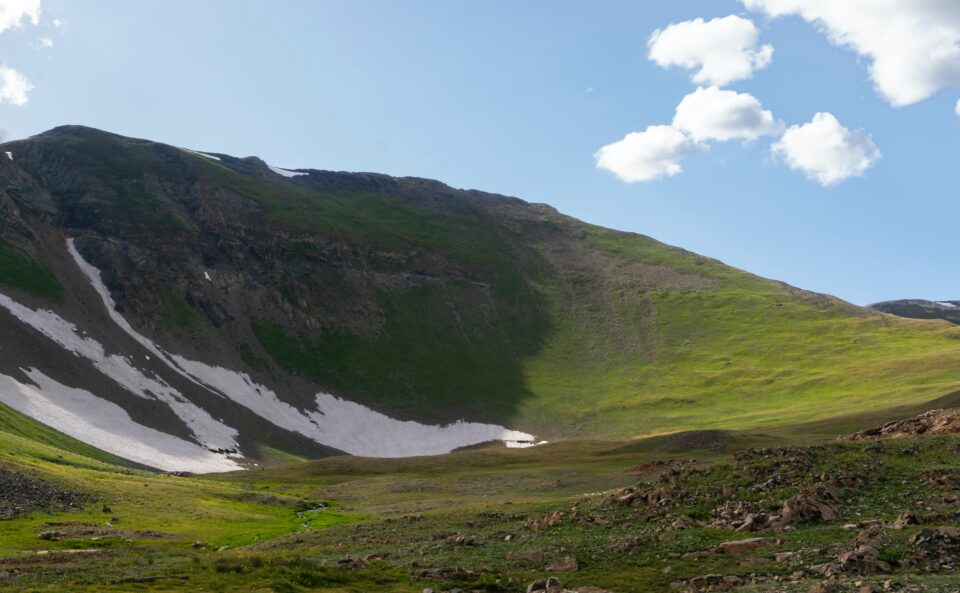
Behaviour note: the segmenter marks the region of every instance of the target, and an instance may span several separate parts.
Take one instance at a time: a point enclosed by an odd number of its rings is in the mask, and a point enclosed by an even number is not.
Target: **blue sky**
[[[43,0],[38,25],[25,21],[0,33],[0,60],[26,77],[33,87],[25,104],[0,103],[0,126],[9,138],[22,138],[61,124],[82,124],[201,150],[259,156],[278,166],[379,172],[436,178],[455,186],[504,193],[547,204],[594,224],[642,233],[768,277],[863,304],[893,298],[960,299],[957,250],[960,215],[960,117],[954,113],[960,93],[951,63],[931,96],[894,108],[915,81],[893,78],[882,91],[872,77],[870,40],[839,46],[849,14],[776,14],[761,7],[769,0],[711,0],[660,2],[456,1],[208,1]],[[684,67],[664,68],[648,59],[648,39],[655,30],[700,17],[706,20],[730,15],[751,20],[759,30],[759,44],[773,45],[772,59],[749,78],[719,84],[723,89],[755,97],[782,127],[751,141],[705,141],[681,163],[682,173],[630,184],[596,165],[595,152],[651,125],[669,125],[680,100],[697,89]],[[825,187],[770,150],[785,128],[808,123],[817,112],[830,112],[847,131],[866,137],[881,154],[863,173]],[[915,0],[935,12],[946,0]],[[903,14],[868,15],[892,23]]]

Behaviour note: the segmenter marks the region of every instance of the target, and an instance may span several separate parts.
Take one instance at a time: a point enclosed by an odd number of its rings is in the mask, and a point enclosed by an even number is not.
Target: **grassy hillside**
[[[955,390],[960,380],[960,332],[946,324],[916,322],[873,313],[825,296],[807,293],[728,268],[716,262],[673,252],[648,240],[601,229],[590,229],[586,239],[606,254],[620,258],[620,264],[657,262],[681,272],[696,273],[716,282],[707,290],[638,289],[626,280],[607,275],[604,283],[571,292],[568,285],[544,285],[556,329],[541,351],[527,362],[528,385],[540,397],[524,403],[521,415],[534,424],[558,422],[571,431],[622,436],[699,428],[746,428],[765,427],[923,400]]]
[[[169,146],[68,126],[6,147],[17,153],[17,162],[50,192],[59,212],[54,220],[102,270],[114,296],[134,325],[172,350],[217,355],[221,364],[248,368],[256,379],[283,391],[292,377],[399,417],[440,423],[462,418],[503,423],[553,439],[563,437],[626,437],[695,428],[756,428],[926,401],[960,389],[960,329],[943,323],[899,319],[757,277],[646,237],[596,227],[514,198],[457,190],[429,180],[318,171],[289,179],[272,173],[262,161],[218,155],[219,161]],[[32,290],[54,295],[56,284],[45,278]],[[25,282],[15,266],[12,282]]]

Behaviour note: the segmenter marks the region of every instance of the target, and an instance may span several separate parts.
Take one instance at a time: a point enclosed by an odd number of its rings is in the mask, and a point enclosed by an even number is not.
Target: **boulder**
[[[728,555],[738,555],[754,551],[772,544],[774,540],[770,538],[751,538],[747,539],[723,542],[717,546],[718,552]]]

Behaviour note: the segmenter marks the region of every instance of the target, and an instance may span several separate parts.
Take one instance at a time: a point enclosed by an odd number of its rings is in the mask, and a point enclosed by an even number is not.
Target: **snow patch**
[[[92,338],[83,337],[74,325],[53,312],[46,310],[33,310],[0,293],[0,305],[22,322],[74,354],[91,362],[96,369],[132,394],[145,399],[153,399],[166,403],[191,431],[198,442],[211,449],[236,450],[238,431],[216,420],[204,410],[186,398],[178,391],[159,378],[151,378],[134,366],[129,358],[116,354],[107,354],[101,344]]]
[[[496,425],[464,422],[460,421],[446,426],[425,425],[414,421],[400,421],[361,405],[324,393],[316,394],[317,411],[304,412],[279,399],[275,392],[255,382],[246,374],[188,359],[172,354],[171,359],[182,370],[204,384],[252,411],[277,426],[296,432],[317,442],[351,454],[374,457],[399,457],[448,453],[457,448],[488,441],[506,441],[509,447],[513,443],[535,443],[535,436]]]
[[[212,282],[211,276],[210,275],[208,271],[204,271],[204,277],[208,282]]]
[[[935,302],[935,304],[943,307],[950,308],[955,308],[958,306],[953,303],[949,302]]]
[[[0,401],[14,409],[54,429],[114,455],[155,468],[168,471],[188,471],[198,473],[219,472],[243,469],[238,463],[224,454],[211,452],[198,445],[156,430],[133,421],[124,409],[83,390],[69,387],[50,378],[35,368],[22,370],[34,385],[22,383],[6,375],[0,375]]]
[[[351,454],[375,457],[397,457],[448,453],[457,448],[488,441],[503,441],[514,448],[536,444],[535,436],[496,425],[460,421],[444,426],[427,425],[412,421],[400,421],[361,405],[324,393],[316,394],[316,411],[305,412],[283,401],[270,389],[253,381],[249,375],[164,352],[150,340],[136,332],[116,309],[116,305],[102,281],[100,272],[84,260],[75,247],[73,239],[68,239],[68,248],[73,258],[85,273],[104,303],[110,316],[125,332],[149,349],[178,373],[222,396],[230,399],[275,425],[300,434],[320,443]]]
[[[14,160],[13,153],[9,151],[5,152],[6,157],[11,161],[13,161]]]
[[[537,441],[525,441],[505,441],[507,448],[526,448],[548,444],[550,442],[545,440]]]
[[[317,411],[310,414],[320,430],[326,444],[354,455],[377,457],[400,457],[442,454],[464,446],[491,441],[505,441],[509,443],[534,443],[534,436],[495,425],[459,421],[445,426],[426,425],[413,421],[400,421],[370,409],[360,404],[341,399],[327,393],[320,393],[316,395]]]
[[[285,169],[268,165],[269,168],[274,172],[284,177],[290,178],[298,176],[309,175],[305,172],[298,172]]]
[[[219,157],[209,154],[185,148],[181,148],[181,150],[200,156],[216,161],[222,161]]]

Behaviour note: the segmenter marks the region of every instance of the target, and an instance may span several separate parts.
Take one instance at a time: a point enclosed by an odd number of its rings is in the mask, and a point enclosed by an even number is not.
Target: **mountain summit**
[[[516,198],[451,188],[437,181],[362,173],[283,169],[256,158],[204,153],[73,125],[2,145],[0,166],[0,401],[78,439],[141,464],[168,469],[210,471],[338,452],[374,456],[430,454],[497,439],[514,446],[569,437],[620,437],[693,428],[743,428],[806,420],[930,399],[960,388],[960,333],[935,323],[904,320],[756,276],[640,235],[599,228]]]

